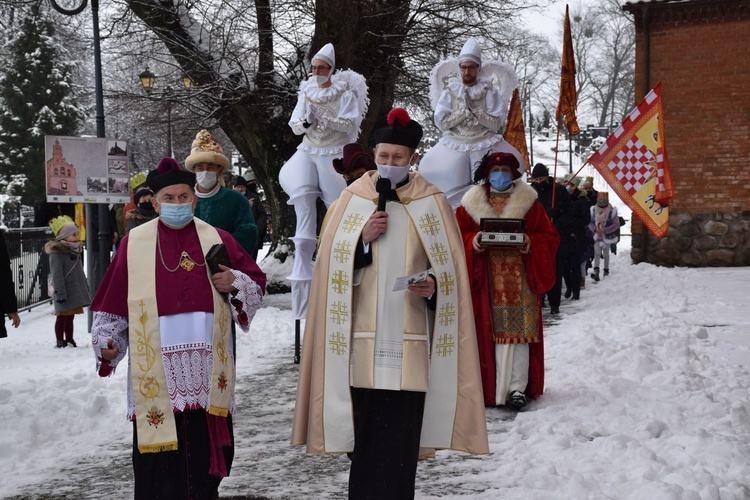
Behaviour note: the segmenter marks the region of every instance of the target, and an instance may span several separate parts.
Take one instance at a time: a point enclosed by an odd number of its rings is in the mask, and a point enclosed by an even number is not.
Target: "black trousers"
[[[188,499],[203,500],[218,499],[218,488],[222,478],[209,474],[210,462],[210,446],[206,410],[200,409],[174,413],[178,440],[178,450],[158,453],[139,453],[137,445],[136,421],[133,422],[133,464],[135,480],[135,500],[177,500]],[[226,419],[232,445],[223,448],[227,472],[231,469],[234,453],[234,441],[231,415]]]
[[[349,500],[371,499],[376,500],[406,500],[414,498],[415,480],[424,407],[425,393],[420,392],[351,388],[354,416],[355,444],[354,451],[349,455],[352,461],[349,482]]]

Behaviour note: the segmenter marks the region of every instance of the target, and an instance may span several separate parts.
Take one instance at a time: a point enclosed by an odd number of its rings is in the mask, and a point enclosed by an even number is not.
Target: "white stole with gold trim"
[[[129,345],[131,361],[131,375],[135,406],[138,449],[142,453],[177,450],[177,437],[173,411],[167,388],[166,379],[162,358],[160,330],[156,294],[156,246],[159,220],[155,219],[130,232],[127,257],[128,277]],[[230,329],[231,323],[231,314],[226,303],[216,289],[212,286],[214,317],[212,345],[212,380],[209,392],[209,413],[226,417],[229,413],[235,378]],[[223,242],[215,228],[198,219],[193,218],[203,254],[207,254],[212,245]],[[144,259],[144,255],[154,257]],[[204,272],[209,273],[207,265]]]
[[[441,212],[434,195],[412,201],[404,205],[416,228],[430,261],[437,283],[436,319],[431,344],[429,388],[425,400],[425,406],[420,443],[424,446],[439,448],[450,448],[454,424],[455,411],[458,395],[458,323],[457,318],[458,308],[455,266]]]

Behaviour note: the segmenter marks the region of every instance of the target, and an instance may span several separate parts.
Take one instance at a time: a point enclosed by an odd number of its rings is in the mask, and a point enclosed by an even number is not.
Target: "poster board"
[[[46,199],[50,203],[128,203],[130,199],[129,185],[130,171],[128,152],[128,140],[118,139],[83,137],[45,136]]]

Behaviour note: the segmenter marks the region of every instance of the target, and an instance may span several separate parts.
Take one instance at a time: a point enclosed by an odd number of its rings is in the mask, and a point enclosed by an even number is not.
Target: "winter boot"
[[[515,390],[510,393],[507,404],[508,408],[517,412],[527,405],[527,400],[525,394],[519,391]]]
[[[573,293],[573,291],[569,288],[567,288],[565,292],[564,296],[566,299],[570,298]]]
[[[604,275],[605,277],[609,275],[609,269],[605,268],[604,271]]]
[[[600,281],[599,270],[599,268],[598,267],[594,267],[594,272],[591,274],[591,278],[596,282]]]
[[[585,287],[586,277],[584,276],[581,277],[580,285],[580,289],[584,289]]]
[[[66,346],[77,347],[77,346],[76,342],[72,339],[65,341]]]
[[[57,340],[56,347],[57,348],[62,348],[66,347],[65,341],[63,340]]]

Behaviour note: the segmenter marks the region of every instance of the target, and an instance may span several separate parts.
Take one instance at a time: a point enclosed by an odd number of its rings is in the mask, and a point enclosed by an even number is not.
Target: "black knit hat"
[[[387,118],[376,123],[373,133],[374,144],[386,143],[400,145],[415,149],[417,148],[422,138],[423,132],[421,125],[410,117],[407,111],[402,108],[394,108],[388,113]]]
[[[187,170],[182,169],[174,158],[168,157],[162,159],[157,166],[157,168],[149,172],[146,182],[149,187],[156,193],[163,188],[171,185],[182,184],[186,184],[193,188],[195,187],[196,177],[194,173]]]
[[[135,204],[137,205],[140,203],[140,199],[144,196],[149,195],[153,196],[153,192],[150,188],[146,187],[142,187],[135,192],[133,199]]]
[[[531,178],[549,177],[549,171],[547,167],[543,164],[541,163],[537,163],[534,167],[532,171]]]

